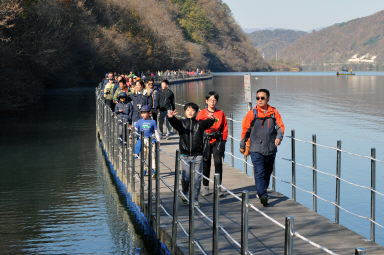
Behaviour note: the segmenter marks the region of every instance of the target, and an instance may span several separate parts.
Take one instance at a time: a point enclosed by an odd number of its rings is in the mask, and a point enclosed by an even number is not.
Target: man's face
[[[125,85],[124,87],[125,84],[123,82],[119,82],[119,85],[120,89],[124,89]]]
[[[108,79],[112,79],[113,78],[113,74],[111,73],[108,74]]]
[[[168,84],[164,82],[161,83],[161,88],[164,90],[168,88]]]
[[[125,102],[126,98],[124,97],[120,97],[120,102]]]
[[[143,111],[142,113],[141,111],[141,116],[142,118],[147,120],[148,118],[149,120],[149,112]]]
[[[208,107],[213,108],[215,108],[217,103],[217,101],[213,95],[208,99],[206,101],[206,105],[207,103]]]
[[[259,92],[259,94],[258,92],[256,96],[257,102],[257,106],[264,108],[267,104],[269,102],[269,98],[267,96],[265,92]]]
[[[185,110],[185,114],[186,118],[192,118],[194,117],[196,113],[195,109],[191,108],[193,107],[189,107]]]

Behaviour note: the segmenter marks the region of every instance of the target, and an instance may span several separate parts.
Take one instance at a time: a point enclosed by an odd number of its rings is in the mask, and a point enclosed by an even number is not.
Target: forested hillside
[[[256,47],[260,54],[263,54],[265,59],[269,60],[274,59],[275,61],[276,55],[280,54],[280,50],[297,40],[299,38],[307,34],[306,32],[302,31],[291,30],[285,29],[275,29],[273,30],[259,30],[248,34],[248,36],[253,43],[254,46]]]
[[[122,71],[135,70],[153,70],[199,68],[206,68],[216,71],[245,71],[270,70],[270,66],[261,57],[235,22],[227,5],[218,0],[25,0],[1,0],[0,5],[0,61],[2,88],[0,99],[1,108],[12,105],[27,104],[36,100],[41,91],[47,88],[78,86],[82,83],[96,83],[104,73],[110,70]]]
[[[373,70],[377,69],[382,70],[384,67],[384,10],[369,16],[356,19],[346,22],[336,24],[318,31],[315,31],[300,38],[286,47],[280,52],[279,57],[287,61],[291,61],[299,63],[308,69],[322,68],[330,70],[339,70],[340,66],[346,65],[355,69],[366,70]]]

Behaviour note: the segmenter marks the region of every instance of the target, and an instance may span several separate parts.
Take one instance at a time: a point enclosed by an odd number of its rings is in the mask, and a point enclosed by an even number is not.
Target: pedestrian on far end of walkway
[[[159,118],[158,116],[159,124],[160,135],[165,136],[167,140],[171,134],[171,127],[169,122],[167,118],[167,114],[171,111],[175,111],[175,100],[174,93],[168,88],[169,86],[169,81],[165,79],[161,83],[161,89],[158,91],[157,96],[157,108],[159,111]],[[163,132],[164,120],[166,123],[167,128],[167,132],[166,134]]]
[[[268,198],[267,189],[269,185],[270,179],[273,169],[277,148],[280,144],[283,138],[285,128],[280,114],[277,109],[269,105],[270,93],[267,89],[259,89],[256,96],[257,102],[256,107],[247,113],[242,122],[242,131],[240,147],[240,152],[244,153],[248,144],[251,158],[254,168],[254,177],[256,186],[257,194],[263,206],[268,206]]]

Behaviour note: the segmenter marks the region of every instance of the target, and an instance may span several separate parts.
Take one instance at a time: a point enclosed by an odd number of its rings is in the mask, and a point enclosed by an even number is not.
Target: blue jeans
[[[270,179],[271,174],[272,174],[274,162],[276,154],[269,155],[265,156],[259,153],[255,152],[251,152],[251,158],[254,168],[254,176],[257,193],[259,197],[260,198],[264,196],[268,196],[267,193],[267,189],[269,185]]]
[[[202,174],[202,155],[196,156],[192,156],[182,155],[179,157],[188,163],[188,164],[192,161],[196,162],[195,163],[193,171],[194,171],[194,177],[195,201],[198,201],[199,194],[200,194]],[[188,195],[190,183],[190,170],[189,165],[187,165],[183,162],[181,162],[182,174],[182,191],[187,197]]]

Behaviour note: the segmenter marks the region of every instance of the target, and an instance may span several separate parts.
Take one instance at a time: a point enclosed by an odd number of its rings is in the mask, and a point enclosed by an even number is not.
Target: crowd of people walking
[[[227,120],[224,112],[216,107],[219,101],[219,93],[210,90],[205,97],[206,108],[200,110],[197,104],[190,102],[184,105],[184,118],[176,117],[175,97],[173,92],[169,88],[169,79],[163,79],[160,84],[160,88],[155,87],[155,74],[137,76],[132,71],[128,74],[122,74],[108,73],[102,84],[101,93],[106,103],[117,115],[121,123],[125,122],[138,133],[144,132],[145,141],[137,141],[135,151],[138,157],[142,144],[148,144],[148,137],[154,136],[154,141],[161,141],[161,139],[168,139],[172,134],[172,127],[179,133],[179,147],[181,158],[185,163],[194,162],[192,170],[197,173],[194,180],[196,193],[193,202],[195,206],[199,206],[199,199],[202,182],[203,186],[201,196],[210,196],[209,181],[201,176],[210,177],[212,157],[216,173],[220,174],[220,185],[223,178],[223,162],[226,142],[228,137],[228,129]],[[270,93],[267,89],[259,89],[256,96],[257,104],[254,108],[247,112],[243,120],[240,147],[240,152],[247,156],[250,155],[254,166],[254,176],[257,196],[263,206],[268,206],[268,195],[267,190],[277,150],[284,136],[284,125],[281,117],[277,109],[269,105]],[[183,163],[182,168],[182,191],[186,196],[189,190],[190,176],[189,165]],[[185,71],[167,71],[166,74],[176,75]],[[196,70],[187,74],[205,73],[204,71]],[[119,135],[122,136],[122,123],[119,130]],[[225,193],[220,190],[219,196],[225,196]],[[162,77],[160,72],[156,72],[157,77]],[[186,198],[182,197],[182,202],[187,203]]]

